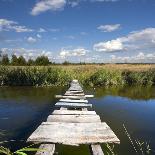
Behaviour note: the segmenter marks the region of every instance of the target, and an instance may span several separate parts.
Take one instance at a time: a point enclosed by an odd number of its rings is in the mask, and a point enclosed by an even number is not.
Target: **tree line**
[[[5,66],[9,65],[16,66],[34,66],[32,65],[45,66],[51,64],[52,64],[49,60],[47,56],[41,55],[43,56],[39,56],[34,60],[30,58],[31,59],[26,60],[22,55],[18,57],[17,56],[13,54],[11,57],[11,58],[10,60],[7,54],[5,54],[1,56],[1,59],[0,64]]]

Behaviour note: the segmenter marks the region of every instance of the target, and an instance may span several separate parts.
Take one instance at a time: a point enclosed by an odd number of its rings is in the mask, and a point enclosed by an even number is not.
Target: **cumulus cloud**
[[[42,0],[38,2],[37,2],[30,13],[35,16],[35,15],[39,15],[39,14],[49,10],[54,11],[63,10],[66,5],[68,5],[72,7],[74,7],[78,5],[79,5],[80,2],[115,2],[120,0]]]
[[[37,38],[41,39],[43,37],[39,34],[37,34]]]
[[[27,61],[30,57],[31,59],[35,59],[39,56],[43,56],[42,55],[48,56],[49,60],[52,60],[53,58],[53,52],[51,51],[39,49],[34,49],[18,48],[1,48],[0,51],[2,51],[2,54],[8,54],[10,58],[12,54],[14,54],[18,57],[22,55]]]
[[[59,32],[61,30],[57,28],[52,28],[48,30],[51,32]]]
[[[111,56],[111,61],[115,63],[154,63],[155,61],[155,53],[150,53],[146,54],[142,52],[140,52],[136,55],[130,56],[121,56],[111,55],[110,58]]]
[[[25,27],[27,26],[22,26],[18,25],[18,23],[17,22],[5,19],[0,19],[0,31],[8,31],[23,32],[32,32],[33,30],[29,28]]]
[[[60,54],[59,54],[61,58],[71,57],[74,56],[79,56],[77,57],[86,55],[87,54],[85,53],[89,51],[84,48],[77,48],[75,49],[71,49],[73,50],[67,49],[61,49],[61,50]]]
[[[45,29],[41,28],[37,31],[41,33],[43,32],[47,32]]]
[[[121,25],[119,24],[116,24],[112,25],[100,25],[97,29],[102,31],[103,32],[112,32],[117,30],[120,29]]]
[[[94,49],[95,51],[104,52],[108,52],[119,51],[123,50],[123,45],[121,41],[122,40],[117,39],[115,40],[113,40],[105,42],[101,42],[94,45]]]
[[[37,39],[32,37],[28,37],[27,40],[27,42],[32,43],[36,43],[37,41]]]
[[[37,15],[43,12],[50,10],[54,11],[63,9],[66,4],[66,0],[42,0],[38,2],[37,2],[31,12],[31,15]]]
[[[110,52],[127,51],[134,51],[138,52],[143,51],[147,52],[150,51],[154,51],[155,47],[155,44],[153,40],[155,40],[155,28],[147,28],[139,31],[135,31],[130,33],[126,36],[118,38],[114,39],[116,40],[112,40],[105,42],[105,41],[94,44],[94,49],[95,51],[106,52]]]

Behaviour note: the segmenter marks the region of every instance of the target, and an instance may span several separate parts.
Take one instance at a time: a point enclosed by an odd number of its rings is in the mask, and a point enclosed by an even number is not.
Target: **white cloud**
[[[70,50],[68,49],[61,49],[61,50],[60,54],[59,54],[61,58],[64,58],[74,56],[79,56],[77,57],[82,56],[86,55],[87,54],[85,53],[89,51],[84,48],[77,48],[75,49]]]
[[[103,32],[112,32],[117,30],[120,29],[121,25],[119,24],[116,24],[112,25],[100,25],[97,29],[102,31]]]
[[[27,40],[27,42],[32,43],[38,42],[37,41],[37,39],[32,37],[28,37]]]
[[[51,51],[39,49],[33,49],[17,48],[1,48],[0,51],[2,51],[2,54],[8,54],[10,58],[12,54],[15,54],[18,58],[20,55],[24,56],[24,58],[28,60],[29,58],[34,59],[35,59],[39,56],[43,55],[48,56],[49,60],[51,60],[52,62],[53,58],[53,52]]]
[[[31,12],[31,15],[39,15],[39,14],[50,10],[52,11],[63,10],[66,5],[68,5],[72,7],[74,7],[78,5],[79,5],[80,2],[115,2],[120,0],[41,0],[37,2],[33,8]]]
[[[17,22],[5,19],[0,19],[0,31],[8,31],[23,32],[32,32],[33,30],[29,28],[25,27],[27,26],[22,26],[18,25],[18,23]]]
[[[41,39],[43,37],[39,34],[37,34],[37,38]]]
[[[135,31],[130,33],[126,36],[118,38],[114,39],[116,40],[112,40],[105,42],[104,41],[102,42],[97,43],[94,45],[94,49],[95,51],[110,52],[127,51],[134,51],[139,52],[143,51],[148,52],[153,52],[155,48],[155,43],[151,40],[155,40],[155,28],[147,28],[139,31]]]
[[[138,53],[137,55],[127,56],[119,56],[113,55],[109,56],[111,57],[111,61],[115,63],[154,63],[155,61],[155,53],[150,53],[146,54],[142,52]]]
[[[94,45],[94,49],[95,51],[104,52],[110,52],[123,50],[123,46],[122,42],[118,39],[114,40],[113,40],[105,42],[101,42]]]
[[[72,6],[70,7],[74,7],[78,5],[79,5],[80,0],[79,2],[79,0],[77,1],[69,0],[68,3],[70,5]]]
[[[37,31],[41,33],[43,32],[47,32],[45,29],[41,28]]]
[[[49,28],[49,31],[54,32],[59,32],[61,30],[57,28],[53,29],[55,28],[51,28],[50,30]]]
[[[32,15],[37,15],[43,12],[50,10],[54,11],[63,9],[66,4],[66,0],[42,0],[38,2],[37,2],[31,12]]]

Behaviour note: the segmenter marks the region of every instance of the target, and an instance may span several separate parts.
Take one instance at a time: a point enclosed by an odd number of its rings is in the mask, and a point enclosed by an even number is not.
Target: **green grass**
[[[112,68],[108,68],[100,66],[99,67],[93,66],[71,66],[67,67],[63,66],[49,66],[42,67],[34,66],[26,67],[0,66],[0,86],[60,86],[69,85],[69,84],[72,79],[78,79],[79,81],[82,85],[93,86],[109,86],[116,85],[114,86],[127,85],[155,85],[155,69],[153,68],[149,68],[144,70],[140,69],[141,70],[121,69],[117,68],[117,69]]]

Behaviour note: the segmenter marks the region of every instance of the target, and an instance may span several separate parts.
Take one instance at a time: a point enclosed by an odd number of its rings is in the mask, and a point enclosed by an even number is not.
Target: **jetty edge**
[[[90,149],[90,154],[95,155],[104,155],[104,154],[100,145],[102,143],[115,143],[120,144],[120,141],[112,130],[105,122],[101,122],[100,116],[96,114],[96,112],[92,110],[92,104],[89,104],[87,98],[89,97],[93,97],[93,95],[85,95],[83,90],[78,81],[79,80],[74,80],[71,82],[69,90],[63,95],[55,95],[60,100],[55,104],[55,108],[59,108],[53,111],[51,115],[49,115],[46,122],[42,122],[40,126],[33,132],[27,140],[29,142],[36,142],[41,144],[39,148],[43,151],[38,151],[35,155],[53,155],[55,151],[55,145],[58,144],[70,145],[74,146],[78,146],[82,144],[89,145]]]

